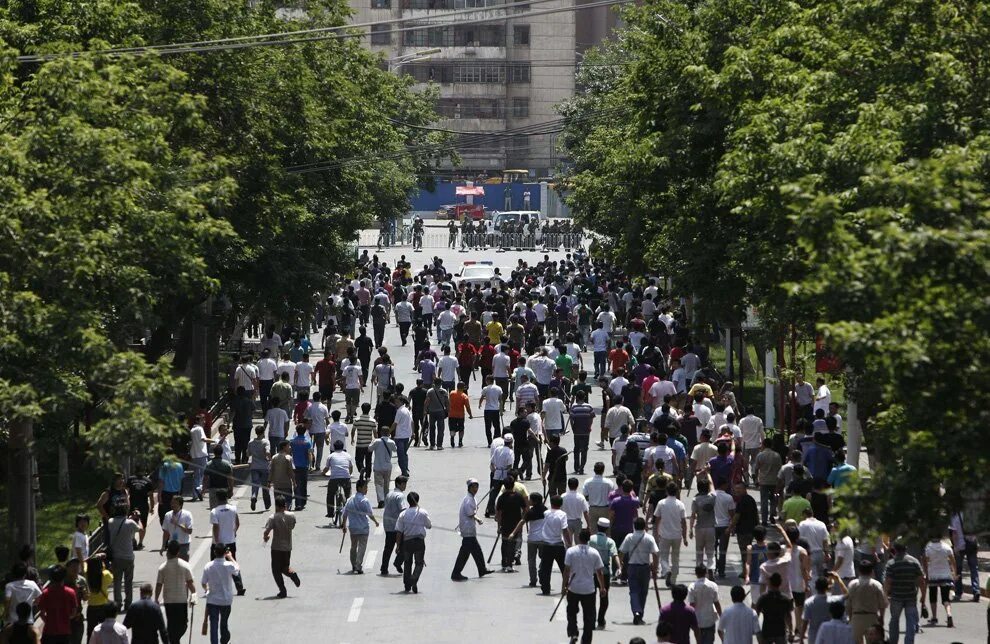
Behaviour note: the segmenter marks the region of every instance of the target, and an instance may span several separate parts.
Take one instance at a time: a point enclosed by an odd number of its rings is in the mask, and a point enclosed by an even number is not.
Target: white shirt
[[[949,561],[953,556],[953,550],[948,544],[942,541],[933,542],[929,541],[925,547],[923,555],[927,558],[928,580],[947,580],[952,579],[952,576]]]
[[[432,528],[432,524],[427,512],[417,506],[407,508],[400,513],[396,523],[396,531],[401,532],[404,539],[414,538],[418,537],[425,538],[427,529]]]
[[[677,392],[676,388],[672,382],[668,380],[659,380],[652,385],[649,390],[649,395],[653,402],[654,406],[662,405],[665,395],[675,396]]]
[[[219,558],[213,560],[206,565],[202,573],[201,584],[208,585],[207,603],[222,606],[232,606],[235,588],[232,575],[240,569],[236,563]]]
[[[611,333],[616,322],[616,316],[610,311],[603,311],[597,316],[596,321],[602,323],[602,329],[607,333]]]
[[[396,410],[395,425],[396,426],[394,438],[399,439],[407,439],[411,438],[412,432],[412,415],[411,411],[407,406],[403,405]]]
[[[686,385],[687,375],[683,367],[679,367],[674,370],[671,376],[671,380],[675,386],[677,393],[682,393],[686,392]]]
[[[339,422],[334,422],[329,425],[328,430],[330,434],[330,444],[331,448],[337,440],[341,440],[346,448],[348,435],[348,431],[347,426]]]
[[[254,381],[258,376],[258,370],[254,365],[242,363],[236,367],[234,380],[236,386],[244,387],[245,391],[253,391],[254,387]]]
[[[571,578],[568,589],[575,594],[593,594],[595,590],[595,580],[596,572],[604,568],[599,552],[586,544],[569,547],[565,554],[565,564],[570,570]]]
[[[814,517],[803,519],[798,525],[800,536],[808,541],[809,547],[809,553],[821,552],[824,548],[824,544],[828,542],[828,530],[825,524]]]
[[[128,644],[128,629],[121,623],[116,622],[114,619],[108,617],[98,625],[94,629],[88,644]]]
[[[173,540],[182,545],[190,544],[191,533],[193,526],[193,516],[190,511],[180,510],[177,516],[173,510],[165,513],[161,526],[163,531],[169,533],[169,541]],[[180,529],[180,527],[185,527],[188,531]]]
[[[312,404],[306,411],[306,416],[310,421],[309,434],[324,434],[326,431],[329,412],[327,408],[322,402]]]
[[[8,613],[8,621],[16,621],[15,607],[21,603],[27,603],[33,605],[42,592],[37,583],[30,580],[25,579],[9,582],[5,587],[5,599],[10,599],[10,609]]]
[[[313,365],[307,362],[301,361],[296,364],[294,377],[295,379],[294,385],[298,387],[308,387],[312,385],[312,376],[314,369]]]
[[[334,451],[328,456],[326,466],[329,471],[329,477],[332,479],[350,479],[350,468],[353,462],[350,455],[344,451]]]
[[[715,506],[714,510],[715,522],[715,527],[726,527],[730,524],[731,518],[731,513],[735,508],[736,504],[732,496],[723,490],[716,490],[715,495]]]
[[[88,559],[89,555],[89,537],[83,532],[77,531],[73,533],[72,544],[72,552],[75,557],[75,550],[81,550],[83,560]]]
[[[558,545],[563,543],[563,532],[567,527],[567,516],[562,510],[550,509],[545,512],[542,533],[542,542],[553,545]]]
[[[501,397],[503,393],[501,387],[493,384],[483,388],[481,395],[484,401],[483,411],[498,411],[501,406]]]
[[[582,488],[582,491],[589,505],[593,507],[608,507],[608,495],[616,489],[616,484],[612,480],[596,474],[585,481]]]
[[[718,621],[718,630],[725,633],[723,644],[752,644],[754,635],[760,632],[760,625],[756,612],[743,602],[739,602],[725,609]]]
[[[396,303],[394,308],[397,322],[411,322],[412,320],[413,308],[411,303],[405,300]]]
[[[605,425],[609,432],[610,438],[616,438],[621,434],[620,429],[622,425],[626,425],[631,432],[635,427],[635,420],[628,408],[620,404],[611,407],[606,414],[605,421]]]
[[[659,552],[659,548],[652,536],[644,531],[637,530],[625,537],[619,549],[619,552],[628,555],[628,564],[632,565],[637,564],[650,564],[652,559],[651,555]]]
[[[851,625],[840,619],[833,618],[822,624],[819,628],[814,644],[852,644],[854,641],[852,629]]]
[[[692,408],[695,416],[698,420],[700,424],[698,427],[699,439],[700,441],[700,431],[705,428],[707,428],[713,416],[713,412],[705,404],[694,403]]]
[[[842,563],[837,573],[841,579],[849,579],[856,576],[855,569],[855,562],[854,543],[851,537],[847,535],[836,542],[835,549],[835,560],[842,558]]]
[[[477,502],[474,495],[468,493],[462,500],[459,511],[458,527],[462,537],[475,537],[477,534],[477,525],[475,519],[477,508]]]
[[[345,382],[345,389],[360,389],[362,372],[360,365],[356,364],[347,365],[343,370],[343,374]]]
[[[496,378],[508,378],[511,359],[506,353],[497,353],[492,360],[492,375]]]
[[[434,306],[434,298],[428,294],[424,294],[420,299],[419,303],[423,314],[432,314]]]
[[[607,350],[609,339],[609,332],[602,328],[596,328],[590,335],[592,342],[594,352],[603,352]]]
[[[456,315],[449,310],[445,310],[437,317],[437,322],[438,328],[446,330],[453,329],[457,321]]]
[[[661,463],[663,470],[667,473],[673,474],[676,468],[676,454],[673,449],[665,445],[658,445],[648,449],[648,461],[652,464],[655,469],[659,469],[656,464]]]
[[[201,425],[197,424],[190,429],[190,454],[192,458],[207,458],[208,456],[204,430]]]
[[[512,467],[514,459],[513,449],[507,445],[503,444],[493,450],[490,461],[491,465],[495,468],[492,474],[494,480],[504,480],[509,471]]]
[[[718,587],[714,582],[707,579],[698,578],[688,589],[687,603],[694,607],[699,628],[707,628],[715,626],[717,617],[714,608],[714,603],[719,600]]]
[[[668,496],[659,502],[654,512],[654,517],[659,518],[659,536],[663,539],[679,540],[683,539],[682,521],[686,520],[686,508],[682,501],[674,497]]]
[[[815,400],[813,406],[813,411],[816,411],[821,408],[827,415],[831,399],[831,395],[829,387],[823,384],[818,388]]]
[[[746,449],[756,449],[761,447],[764,436],[764,426],[762,420],[756,416],[749,414],[739,421],[739,426],[742,433],[743,447]]]
[[[609,384],[608,387],[614,396],[621,396],[623,388],[630,382],[626,378],[620,375],[612,379]]]
[[[283,373],[289,373],[289,381],[290,383],[294,382],[295,363],[290,361],[282,361],[278,363],[277,372],[279,381]]]
[[[539,355],[530,359],[527,364],[534,372],[538,384],[548,385],[553,377],[553,373],[556,367],[555,361],[547,356]]]
[[[442,382],[454,382],[457,378],[458,360],[454,357],[449,355],[445,355],[439,359],[438,366],[438,371]]]
[[[564,403],[558,398],[548,398],[542,402],[542,410],[544,417],[545,429],[549,431],[562,431],[564,422],[563,416],[565,409]]]
[[[585,513],[589,511],[589,503],[583,495],[575,490],[568,490],[562,497],[562,509],[565,513],[569,521],[579,520],[583,519]]]
[[[215,525],[219,527],[216,543],[223,544],[230,544],[236,542],[236,536],[237,510],[235,505],[228,503],[216,507],[210,511],[210,519],[211,525]]]
[[[274,380],[277,368],[277,364],[275,360],[271,358],[263,358],[257,362],[257,371],[259,380]]]
[[[268,426],[268,434],[273,437],[278,438],[284,438],[286,434],[286,425],[288,422],[288,415],[282,407],[273,406],[266,412],[265,421]]]

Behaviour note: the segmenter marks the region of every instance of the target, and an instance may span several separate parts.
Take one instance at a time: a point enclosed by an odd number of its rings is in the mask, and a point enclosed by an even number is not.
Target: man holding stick
[[[599,552],[589,546],[590,534],[589,529],[582,529],[579,534],[579,544],[571,547],[566,551],[564,574],[564,589],[567,599],[567,633],[572,644],[577,642],[578,634],[577,615],[579,608],[582,612],[583,628],[581,632],[581,644],[591,644],[596,618],[595,605],[595,597],[596,579],[599,592],[604,598],[608,590],[604,582],[603,571],[604,566]]]

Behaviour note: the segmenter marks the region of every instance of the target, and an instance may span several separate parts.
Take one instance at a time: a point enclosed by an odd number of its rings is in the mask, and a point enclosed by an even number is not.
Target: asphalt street
[[[242,521],[238,539],[238,557],[248,594],[235,600],[231,617],[232,643],[263,641],[275,636],[278,641],[379,642],[567,642],[563,606],[552,623],[549,618],[559,596],[561,577],[554,571],[553,596],[541,596],[537,589],[529,588],[525,565],[515,574],[496,573],[480,580],[472,562],[465,568],[468,582],[456,583],[449,579],[461,538],[456,531],[458,509],[469,477],[483,481],[479,498],[487,488],[489,455],[479,411],[474,419],[466,422],[465,448],[428,451],[424,448],[410,449],[411,490],[421,494],[421,506],[430,513],[434,526],[427,537],[426,564],[417,595],[403,594],[401,577],[394,573],[387,578],[377,576],[385,534],[379,528],[369,539],[364,576],[350,575],[347,548],[338,555],[342,534],[324,518],[325,480],[314,474],[310,482],[310,504],[298,514],[291,562],[303,581],[300,589],[288,584],[289,598],[275,599],[276,587],[271,577],[268,548],[262,542],[263,525],[270,512],[249,510],[247,488],[239,487],[235,495]],[[607,629],[593,633],[596,642],[627,642],[637,634],[651,643],[658,612],[652,593],[647,604],[646,626],[633,626],[626,588],[612,588]],[[419,268],[437,254],[452,273],[466,259],[491,259],[499,267],[511,267],[520,259],[536,261],[543,253],[485,251],[465,253],[444,249],[425,249],[417,254],[405,247],[377,253],[390,267],[401,254]],[[926,628],[917,641],[974,643],[986,639],[985,604],[954,604],[956,629]],[[195,518],[192,561],[197,581],[208,558],[209,523],[206,503],[187,503]],[[398,378],[410,389],[415,380],[410,347],[401,347],[394,323],[386,332],[386,343],[396,362]],[[155,570],[162,560],[155,550],[137,552],[135,582],[154,581]],[[735,543],[730,546],[727,580],[720,581],[722,605],[730,605],[728,592],[741,568]],[[695,560],[693,544],[681,550],[681,583],[690,582]],[[487,519],[477,532],[486,556],[495,540],[495,522]],[[199,632],[204,607],[202,601],[196,610],[192,642],[208,641]],[[609,453],[592,446],[588,461],[609,460]],[[475,410],[481,386],[475,379],[469,389]],[[338,393],[330,408],[343,410],[343,401]],[[661,597],[665,604],[671,597],[661,581]],[[543,491],[536,479],[528,483],[530,491]],[[158,533],[150,530],[149,544],[157,545]],[[562,442],[566,449],[572,448],[569,434]],[[490,565],[498,567],[498,552]]]

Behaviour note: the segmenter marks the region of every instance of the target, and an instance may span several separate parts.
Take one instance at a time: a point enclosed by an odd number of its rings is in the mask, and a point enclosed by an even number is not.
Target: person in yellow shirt
[[[89,596],[86,620],[87,631],[86,642],[90,639],[94,628],[103,622],[105,607],[109,601],[109,593],[113,586],[114,575],[105,567],[104,555],[98,554],[87,561],[86,577],[89,590]]]
[[[500,320],[500,315],[496,313],[493,317],[492,321],[487,325],[486,330],[488,336],[492,343],[496,345],[500,343],[504,331],[504,327]]]

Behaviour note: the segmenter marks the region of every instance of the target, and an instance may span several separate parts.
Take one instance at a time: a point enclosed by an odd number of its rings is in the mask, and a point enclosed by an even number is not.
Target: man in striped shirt
[[[361,405],[361,416],[353,422],[351,433],[351,442],[355,447],[355,459],[360,478],[367,479],[371,478],[371,452],[369,448],[370,444],[374,439],[377,425],[369,416],[371,407],[370,403],[366,402]]]
[[[539,406],[539,392],[537,386],[531,382],[529,376],[525,374],[520,377],[520,383],[515,392],[515,396],[517,409],[525,409],[528,404],[532,403]]]
[[[587,402],[587,395],[582,391],[576,395],[575,402],[569,409],[571,426],[574,432],[574,452],[575,471],[579,474],[584,474],[584,469],[587,459],[591,430],[595,416],[594,408]]]

